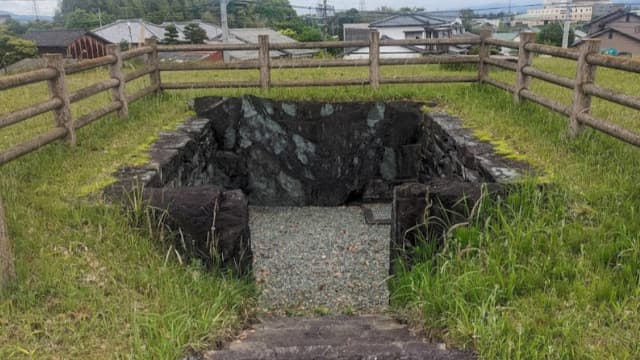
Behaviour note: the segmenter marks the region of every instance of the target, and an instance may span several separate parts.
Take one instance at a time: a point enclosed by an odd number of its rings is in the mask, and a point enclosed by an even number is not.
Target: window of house
[[[423,34],[423,32],[419,31],[407,31],[409,32],[405,32],[405,39],[421,39]]]
[[[640,26],[635,26],[634,31],[636,33],[640,33]]]
[[[608,39],[612,39],[613,38],[613,34],[614,33],[610,32],[608,34]]]

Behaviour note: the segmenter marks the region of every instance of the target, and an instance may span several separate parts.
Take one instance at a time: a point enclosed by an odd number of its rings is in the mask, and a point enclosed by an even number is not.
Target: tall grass
[[[640,157],[637,149],[590,130],[574,141],[566,138],[566,119],[533,105],[514,106],[509,96],[495,89],[474,87],[450,105],[468,124],[507,140],[513,150],[525,155],[541,171],[547,185],[539,188],[530,182],[504,200],[488,208],[469,225],[454,231],[445,253],[429,252],[415,268],[405,272],[392,281],[394,305],[401,311],[420,314],[423,324],[436,335],[460,346],[474,349],[484,358],[638,358],[640,347],[636,335],[640,330],[640,317],[636,311],[640,306],[640,199],[635,175],[640,167]]]
[[[461,84],[383,86],[378,93],[364,86],[298,89],[272,89],[267,95],[255,90],[226,90],[170,92],[132,104],[128,121],[109,116],[77,132],[80,145],[72,149],[61,143],[50,145],[0,169],[0,195],[4,198],[17,259],[18,283],[0,296],[0,358],[175,358],[190,347],[197,347],[231,333],[250,314],[254,290],[250,282],[203,272],[197,265],[181,266],[173,259],[165,263],[166,249],[159,248],[148,232],[128,220],[127,215],[95,195],[120,165],[141,163],[147,159],[146,150],[161,129],[172,129],[188,115],[187,99],[201,95],[237,95],[249,92],[278,98],[312,100],[439,100],[438,108],[460,116],[483,137],[500,145],[500,150],[528,159],[539,171],[544,190],[531,183],[493,207],[485,207],[468,227],[459,227],[451,236],[447,251],[423,259],[415,267],[392,280],[394,309],[417,315],[434,335],[458,345],[474,348],[484,358],[635,358],[640,352],[636,334],[640,333],[640,268],[640,191],[636,181],[640,168],[639,150],[589,129],[577,140],[566,139],[566,119],[531,104],[513,105],[510,95],[489,87]],[[0,131],[0,150],[29,138],[51,124],[50,115]],[[366,77],[366,69],[336,68],[274,72],[274,79]],[[255,77],[257,72],[163,73],[163,81],[236,80]],[[30,104],[37,96],[46,97],[46,88],[31,88],[1,93],[0,113]],[[595,111],[601,116],[640,130],[639,113],[598,100]],[[637,75],[630,76],[613,70],[598,72],[600,82],[632,94],[638,91]],[[452,73],[435,66],[383,67],[386,76],[429,75]],[[536,59],[535,63],[551,71],[572,75],[570,66],[557,59]],[[534,90],[557,100],[569,99],[562,89],[534,82]],[[88,112],[109,99],[106,93],[83,105]],[[98,72],[76,80],[78,86],[107,75]],[[508,78],[511,74],[493,71],[493,76]],[[421,253],[434,254],[427,247]]]
[[[210,345],[213,340],[223,339],[242,326],[252,309],[254,286],[247,280],[207,271],[197,264],[183,266],[173,257],[166,261],[166,249],[150,234],[146,225],[130,221],[127,213],[93,195],[109,181],[111,172],[126,163],[138,163],[143,157],[144,147],[162,127],[172,127],[185,118],[186,106],[175,106],[181,102],[170,95],[145,100],[132,106],[130,119],[126,121],[108,117],[79,132],[79,146],[70,149],[62,143],[50,145],[43,150],[2,167],[0,175],[0,191],[8,210],[9,230],[14,243],[17,263],[18,282],[0,295],[0,358],[109,358],[176,359],[188,348]]]

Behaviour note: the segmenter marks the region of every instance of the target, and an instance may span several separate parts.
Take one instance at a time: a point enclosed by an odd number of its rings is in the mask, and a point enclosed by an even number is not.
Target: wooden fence
[[[640,135],[594,116],[590,114],[592,95],[631,108],[640,109],[640,98],[594,85],[596,66],[640,73],[640,63],[598,54],[597,40],[587,40],[577,49],[566,49],[534,43],[535,34],[526,32],[521,34],[521,43],[491,38],[491,33],[485,31],[478,37],[442,39],[381,40],[378,32],[372,30],[369,41],[320,42],[306,43],[269,43],[268,36],[260,36],[257,44],[158,45],[151,39],[142,47],[121,53],[117,45],[109,46],[107,56],[64,66],[61,55],[45,55],[46,68],[0,78],[0,91],[43,81],[49,82],[50,99],[32,106],[0,116],[0,129],[47,112],[53,112],[55,127],[43,134],[0,153],[0,165],[4,164],[54,141],[65,138],[69,144],[75,145],[75,131],[113,112],[117,112],[120,118],[127,119],[129,104],[148,95],[162,90],[208,88],[260,88],[266,91],[273,87],[294,87],[368,85],[377,90],[382,84],[451,83],[474,82],[485,83],[513,93],[516,103],[526,99],[568,116],[570,134],[575,137],[583,126],[588,126],[639,147]],[[272,81],[270,72],[274,69],[348,67],[353,66],[369,67],[369,76],[365,79],[343,79],[300,81]],[[477,75],[392,77],[381,77],[380,67],[387,65],[413,65],[418,64],[477,64]],[[226,63],[159,63],[159,53],[191,51],[257,51],[258,60]],[[172,71],[235,70],[254,69],[259,71],[259,81],[182,82],[164,83],[160,73]],[[353,60],[335,59],[273,60],[269,51],[295,49],[319,49],[323,48],[369,48],[368,59]],[[447,47],[451,45],[479,46],[479,55],[431,55],[407,59],[393,59],[381,58],[381,47],[390,46]],[[534,68],[532,62],[534,54],[544,54],[577,61],[577,71],[574,80]],[[568,106],[533,92],[529,88],[531,77],[573,90],[573,103]],[[65,76],[93,69],[108,66],[110,77],[105,80],[70,93]],[[112,101],[100,109],[73,119],[70,108],[71,104],[108,90],[112,92]],[[517,63],[493,57],[489,54],[492,46],[508,47],[520,50]],[[516,72],[516,84],[512,85],[490,78],[490,65]],[[128,96],[125,92],[126,83],[149,75],[150,85]],[[139,56],[146,56],[145,66],[126,74],[123,70],[123,62]]]

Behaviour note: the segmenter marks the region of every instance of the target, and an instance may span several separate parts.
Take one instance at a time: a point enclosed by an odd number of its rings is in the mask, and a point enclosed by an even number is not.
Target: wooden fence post
[[[270,69],[270,60],[269,39],[269,35],[259,35],[259,61],[260,81],[261,91],[268,91],[270,87],[271,78]]]
[[[126,96],[126,83],[123,71],[123,64],[120,47],[118,44],[107,45],[107,54],[115,56],[116,60],[110,67],[110,77],[119,81],[119,85],[112,89],[112,97],[113,101],[118,101],[121,105],[118,115],[122,119],[128,118],[128,104]]]
[[[154,38],[150,38],[145,40],[145,45],[152,47],[153,51],[149,54],[147,58],[146,65],[153,68],[153,70],[150,74],[150,81],[151,85],[155,91],[153,92],[156,93],[161,89],[161,79],[159,65],[159,58],[157,46],[157,40]]]
[[[380,87],[380,35],[378,31],[375,30],[370,32],[369,65],[369,79],[370,85],[374,90],[378,90]]]
[[[0,199],[0,289],[4,288],[15,279],[15,264],[11,244],[6,225],[4,207],[3,209],[2,199]]]
[[[58,75],[49,81],[49,87],[51,98],[59,98],[62,102],[62,106],[53,112],[55,122],[57,127],[62,127],[67,130],[67,134],[66,138],[69,145],[75,146],[76,142],[75,129],[73,122],[71,111],[71,105],[66,80],[66,75],[64,67],[64,60],[61,54],[47,54],[43,55],[47,67],[57,70]]]
[[[599,52],[600,44],[600,40],[594,39],[584,39],[579,48],[575,83],[572,108],[570,119],[569,136],[572,138],[578,135],[582,130],[582,126],[578,119],[579,114],[584,113],[589,113],[591,105],[591,96],[584,91],[584,85],[592,83],[595,79],[597,66],[591,65],[587,62],[587,55]]]
[[[486,39],[491,38],[492,31],[489,29],[481,29],[480,32],[480,37],[481,41],[479,49],[478,81],[482,83],[488,76],[489,70],[488,65],[485,60],[490,57],[490,45],[486,43]]]
[[[525,49],[526,43],[535,42],[536,33],[527,31],[520,33],[520,39],[518,57],[518,61],[516,71],[516,81],[515,90],[513,96],[515,103],[519,103],[523,100],[520,94],[521,91],[529,88],[530,82],[530,77],[523,72],[524,68],[532,65],[533,59],[533,53]]]

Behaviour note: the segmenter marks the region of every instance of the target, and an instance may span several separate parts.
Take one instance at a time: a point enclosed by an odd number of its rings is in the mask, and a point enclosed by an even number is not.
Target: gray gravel
[[[250,207],[250,222],[254,260],[254,272],[258,283],[261,287],[260,305],[265,310],[287,311],[291,309],[316,311],[326,308],[335,314],[346,310],[379,312],[387,308],[389,296],[386,280],[389,272],[390,229],[388,225],[366,225],[361,207]]]

